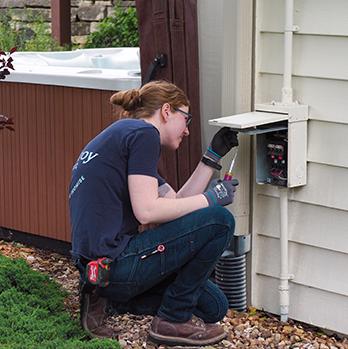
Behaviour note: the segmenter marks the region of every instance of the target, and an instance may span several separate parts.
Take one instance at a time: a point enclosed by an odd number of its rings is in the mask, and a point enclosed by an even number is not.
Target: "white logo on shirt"
[[[83,177],[82,175],[76,182],[72,189],[71,190],[69,194],[69,199],[71,198],[74,193],[80,185],[85,179],[84,175]]]
[[[78,159],[73,167],[73,170],[76,170],[78,166],[80,159],[82,162],[82,164],[86,164],[92,160],[100,154],[92,152],[86,151],[85,151],[81,153]]]

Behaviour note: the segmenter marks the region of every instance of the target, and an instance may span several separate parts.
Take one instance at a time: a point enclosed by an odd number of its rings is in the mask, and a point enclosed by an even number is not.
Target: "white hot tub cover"
[[[46,52],[17,52],[12,55],[14,60],[13,63],[15,69],[6,80],[6,82],[17,82],[87,88],[118,91],[126,89],[139,87],[141,83],[140,67],[139,48],[103,48],[101,49],[83,49],[72,51]]]

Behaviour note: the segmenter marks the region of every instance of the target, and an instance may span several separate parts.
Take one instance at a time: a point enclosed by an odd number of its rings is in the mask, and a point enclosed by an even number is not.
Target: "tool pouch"
[[[91,285],[99,287],[107,287],[109,283],[110,266],[112,262],[112,259],[105,257],[94,260],[93,260],[88,263],[86,267],[85,274],[85,278],[87,282]]]

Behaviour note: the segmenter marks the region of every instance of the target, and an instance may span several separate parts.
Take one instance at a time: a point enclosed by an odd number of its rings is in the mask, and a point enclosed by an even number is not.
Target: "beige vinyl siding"
[[[311,121],[309,124],[309,139],[312,141],[309,143],[308,154],[308,161],[313,162],[348,168],[348,124],[331,123],[319,121]],[[341,191],[348,194],[348,189],[344,188],[348,186],[347,177],[345,177],[346,181]],[[347,176],[347,172],[343,171],[343,176]]]
[[[300,319],[305,319],[305,322],[314,325],[324,328],[330,328],[340,333],[347,333],[347,320],[348,306],[347,297],[334,293],[330,293],[319,289],[301,286],[293,282],[291,284],[290,301],[291,305],[290,310],[290,317]],[[278,306],[274,301],[278,296],[278,292],[279,280],[275,278],[262,275],[258,275],[258,284],[259,290],[255,299],[257,303],[262,304],[262,308],[273,313],[278,313]],[[296,302],[299,298],[302,302]]]
[[[298,33],[303,34],[330,35],[348,35],[348,2],[345,0],[336,0],[332,1],[324,0],[294,0],[294,24],[298,25],[299,29]],[[282,32],[284,28],[284,6],[285,2],[282,0],[262,0],[262,5],[259,12],[261,26],[260,27],[261,31],[265,31]]]
[[[252,33],[253,7],[252,0],[239,0],[235,1],[225,0],[216,2],[209,0],[199,0],[198,5],[198,16],[200,83],[200,89],[202,136],[203,149],[209,144],[213,135],[217,132],[218,128],[208,125],[208,119],[250,111],[251,107],[252,73]],[[238,178],[240,182],[233,205],[228,207],[233,213],[236,220],[236,234],[249,234],[250,200],[250,137],[244,137],[239,140],[238,160],[234,169],[234,176]],[[222,159],[222,172],[218,175],[222,176],[230,167],[232,152]]]
[[[292,242],[315,247],[326,249],[343,253],[348,253],[348,234],[342,233],[342,227],[348,227],[348,215],[345,210],[331,209],[324,206],[303,203],[295,201],[290,201],[289,206],[289,240]],[[257,195],[257,201],[258,208],[262,203],[262,210],[259,210],[256,216],[256,228],[254,233],[273,238],[279,238],[279,220],[275,218],[279,217],[279,201],[277,197],[262,195]],[[272,215],[266,214],[272,211]]]
[[[333,208],[348,211],[348,170],[345,168],[308,162],[307,167],[308,180],[307,185],[294,189],[289,189],[289,199],[311,204],[325,206],[329,208]],[[262,194],[278,196],[278,191],[276,187],[266,185],[262,186],[256,185],[256,195]],[[343,231],[348,233],[348,227],[340,227]]]
[[[324,249],[298,243],[299,242],[290,242],[289,247],[289,268],[295,277],[291,280],[299,285],[317,288],[323,291],[326,291],[346,296],[348,295],[348,285],[347,281],[348,275],[348,270],[346,266],[346,253],[338,253],[333,250]],[[279,263],[273,263],[280,259],[279,247],[279,239],[266,236],[260,236],[259,246],[260,250],[271,250],[273,254],[263,255],[259,255],[257,260],[256,273],[277,278],[280,272]],[[322,263],[323,259],[327,263]]]
[[[290,317],[302,321],[340,332],[348,334],[348,325],[346,318],[348,307],[348,153],[348,1],[342,0],[297,0],[295,4],[294,24],[300,27],[298,32],[294,35],[293,58],[293,79],[294,99],[309,106],[307,169],[308,181],[306,186],[289,190],[289,272],[294,276],[290,283]],[[254,306],[279,314],[279,296],[278,292],[280,259],[279,222],[279,195],[276,187],[254,185],[252,273],[252,302]],[[256,103],[264,103],[281,100],[281,95],[283,64],[283,50],[284,0],[257,0],[256,62],[256,87],[255,95]]]
[[[348,37],[305,35],[295,35],[293,42],[293,72],[294,76],[310,77],[345,80],[348,80]],[[262,51],[260,59],[260,73],[282,74],[283,64],[283,35],[279,33],[263,33],[261,36],[261,43]],[[270,53],[272,53],[272,59],[270,59]]]
[[[309,119],[348,124],[348,83],[344,80],[331,80],[319,78],[313,78],[293,77],[294,99],[303,104],[306,103],[310,106],[309,111]],[[282,75],[261,74],[258,79],[258,93],[257,100],[265,101],[276,100],[281,100]]]

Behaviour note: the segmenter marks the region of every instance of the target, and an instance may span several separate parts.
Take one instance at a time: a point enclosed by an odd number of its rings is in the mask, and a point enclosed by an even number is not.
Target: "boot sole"
[[[222,334],[213,338],[202,340],[195,340],[178,337],[163,336],[153,332],[151,329],[149,332],[149,338],[154,342],[158,344],[164,344],[173,346],[177,345],[192,346],[201,346],[215,344],[226,338],[227,334],[226,333],[222,333]]]

